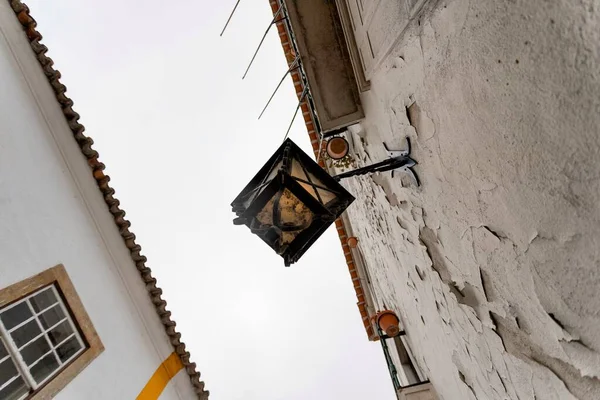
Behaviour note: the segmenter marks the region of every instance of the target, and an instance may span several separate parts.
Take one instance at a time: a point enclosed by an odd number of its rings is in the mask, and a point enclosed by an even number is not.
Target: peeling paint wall
[[[399,39],[371,78],[371,90],[361,95],[366,119],[350,133],[359,167],[386,158],[383,143],[402,149],[405,137],[410,137],[422,187],[416,187],[407,177],[385,174],[352,178],[343,183],[358,199],[347,212],[370,270],[377,302],[395,310],[401,317],[419,365],[425,370],[441,399],[600,399],[600,136],[600,4],[596,1],[450,0],[429,2],[404,32],[388,31]]]

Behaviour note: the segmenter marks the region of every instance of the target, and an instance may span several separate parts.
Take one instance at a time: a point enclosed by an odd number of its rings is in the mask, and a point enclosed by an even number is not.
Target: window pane
[[[19,374],[12,360],[10,358],[0,364],[0,386],[4,385],[7,382],[12,378]]]
[[[12,332],[11,335],[17,347],[19,348],[26,344],[26,343],[30,341],[41,333],[39,326],[36,320],[33,320]]]
[[[0,391],[0,399],[5,400],[16,400],[20,399],[29,391],[23,379],[20,377],[14,381],[6,387]]]
[[[51,349],[46,338],[43,336],[36,340],[32,343],[23,348],[20,352],[23,358],[27,365],[30,365],[39,359]]]
[[[56,346],[72,334],[74,333],[68,321],[66,321],[53,328],[48,334],[53,345]]]
[[[59,364],[53,353],[52,353],[45,357],[32,367],[31,366],[30,371],[37,383],[41,382],[59,368]]]
[[[7,351],[1,338],[0,339],[0,359],[1,359],[8,355],[8,351]]]
[[[57,348],[57,352],[59,356],[61,361],[64,363],[82,348],[79,342],[75,336],[64,343],[64,344]]]
[[[50,288],[41,292],[30,299],[31,304],[36,312],[37,313],[47,308],[51,305],[56,303],[57,301],[56,297]]]
[[[6,329],[9,330],[26,320],[32,316],[32,314],[29,308],[25,302],[23,302],[5,311],[4,310],[0,316]]]
[[[42,314],[41,314],[39,318],[42,325],[45,330],[47,330],[54,325],[60,321],[65,318],[64,312],[63,312],[61,307],[57,303],[57,305],[48,310]]]

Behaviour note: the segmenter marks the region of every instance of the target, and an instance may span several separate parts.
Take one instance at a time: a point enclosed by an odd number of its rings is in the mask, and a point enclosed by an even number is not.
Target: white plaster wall
[[[105,347],[105,351],[58,394],[57,399],[134,399],[159,365],[173,350],[138,274],[119,235],[88,167],[75,142],[51,90],[7,1],[0,1],[0,287],[5,287],[60,263],[64,264]],[[162,394],[161,399],[195,399],[187,375],[182,370]]]
[[[403,37],[390,26],[388,33],[400,39],[371,78],[372,89],[361,97],[367,117],[352,135],[361,166],[386,157],[381,141],[402,148],[404,136],[410,136],[422,186],[417,188],[403,177],[390,178],[390,174],[346,180],[344,184],[358,199],[347,211],[373,277],[376,296],[401,315],[415,355],[442,399],[600,399],[600,167],[600,4],[592,0],[549,1],[534,0],[444,0],[428,2],[420,19],[412,21]]]

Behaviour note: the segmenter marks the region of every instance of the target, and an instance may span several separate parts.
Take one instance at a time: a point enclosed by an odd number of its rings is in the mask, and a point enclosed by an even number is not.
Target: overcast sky
[[[271,31],[248,77],[242,82],[241,76],[272,17],[268,0],[243,0],[223,38],[218,35],[236,0],[136,0],[26,0],[70,96],[98,150],[135,233],[152,268],[185,341],[214,400],[389,400],[395,397],[379,343],[369,342],[361,321],[352,284],[334,227],[327,232],[293,267],[284,268],[282,259],[246,229],[232,225],[231,201],[281,143],[297,103],[290,78],[286,81],[260,122],[256,118],[287,67],[275,28]],[[289,137],[310,153],[309,138],[299,115]]]

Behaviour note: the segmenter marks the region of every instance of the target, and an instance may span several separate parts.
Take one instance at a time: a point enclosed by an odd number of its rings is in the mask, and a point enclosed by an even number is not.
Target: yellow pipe
[[[160,365],[135,400],[157,400],[169,382],[183,367],[180,357],[174,352]]]

